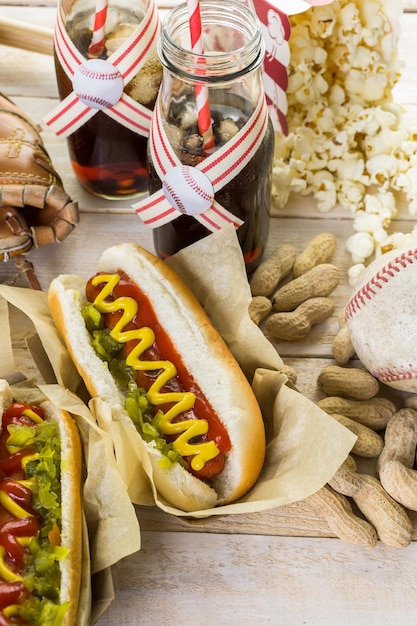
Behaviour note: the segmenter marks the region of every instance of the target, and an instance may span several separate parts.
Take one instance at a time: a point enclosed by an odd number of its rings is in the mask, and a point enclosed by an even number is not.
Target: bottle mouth
[[[158,48],[160,60],[164,67],[191,80],[218,82],[232,79],[258,68],[262,63],[265,52],[265,47],[258,18],[254,12],[239,1],[231,0],[200,0],[200,8],[203,52],[192,51],[188,8],[186,3],[179,4],[168,13],[163,22]]]

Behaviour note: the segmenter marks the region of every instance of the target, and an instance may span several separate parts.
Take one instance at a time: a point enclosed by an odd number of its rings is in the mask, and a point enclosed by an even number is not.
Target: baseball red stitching
[[[357,291],[346,306],[345,319],[347,321],[353,317],[355,313],[361,310],[382,288],[390,279],[394,277],[403,269],[417,261],[417,248],[413,248],[395,258],[384,266],[363,286]]]
[[[97,70],[93,70],[85,64],[84,64],[79,67],[79,72],[88,78],[102,80],[112,80],[117,79],[122,76],[117,70],[107,74]]]
[[[396,381],[413,379],[417,377],[417,369],[410,363],[407,369],[405,366],[393,367],[386,367],[373,369],[370,373],[377,378],[382,382],[388,384]]]
[[[175,203],[179,211],[183,213],[186,213],[186,209],[177,193],[176,193],[174,188],[169,184],[168,184],[164,181],[163,185],[168,192],[171,196]]]
[[[199,186],[197,182],[192,175],[192,169],[187,167],[183,167],[182,172],[185,180],[195,192],[199,195],[204,199],[210,201],[213,199],[213,195],[208,193],[205,189]]]
[[[91,103],[92,102],[100,105],[106,108],[110,108],[112,105],[111,103],[95,96],[92,96],[88,94],[80,94],[76,93],[77,97],[81,100],[83,100]]]

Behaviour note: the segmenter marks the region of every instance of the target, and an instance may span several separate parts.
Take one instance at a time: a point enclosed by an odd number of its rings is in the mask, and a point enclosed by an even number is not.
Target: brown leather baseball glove
[[[32,249],[56,242],[62,242],[73,230],[79,219],[77,203],[72,201],[65,191],[61,180],[54,168],[36,126],[23,111],[4,95],[0,94],[0,261],[7,261],[14,257],[19,270],[27,273],[31,287],[40,288],[36,281],[31,265],[24,256]]]

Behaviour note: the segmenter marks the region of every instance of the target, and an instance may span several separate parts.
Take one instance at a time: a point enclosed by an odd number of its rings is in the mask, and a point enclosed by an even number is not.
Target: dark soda
[[[112,199],[117,198],[126,199],[148,192],[148,175],[146,159],[147,139],[113,120],[100,109],[94,116],[68,137],[67,142],[71,164],[75,174],[81,185],[92,194]],[[73,91],[72,83],[63,70],[55,55],[55,66],[59,95],[62,100]],[[92,34],[91,30],[86,29],[69,35],[79,51],[88,59],[88,48]],[[153,75],[149,77],[154,93],[152,100],[144,104],[149,110],[153,109],[162,73],[159,63],[154,63]],[[104,50],[100,58],[107,58]],[[125,90],[129,94],[129,84]]]
[[[250,161],[236,177],[215,194],[215,199],[227,210],[245,222],[238,228],[237,234],[243,254],[248,275],[254,271],[262,259],[269,233],[269,221],[272,168],[274,149],[274,129],[269,119],[267,130],[260,146]],[[158,256],[164,259],[174,254],[181,249],[207,236],[211,232],[191,216],[182,215],[167,224],[157,228],[153,232],[154,247]],[[198,140],[198,129],[188,128],[182,130],[181,145],[172,146],[182,164],[195,166],[203,160],[201,144]],[[248,116],[242,114],[242,107],[218,106],[212,105],[211,110],[216,147],[225,142],[221,134],[222,121],[231,121],[239,128],[244,124]],[[161,188],[162,184],[150,160],[148,166],[150,194]],[[175,126],[181,124],[181,117],[175,110],[175,103],[171,103],[171,107],[167,122]],[[187,150],[181,149],[186,144]],[[174,136],[175,132],[168,135]]]

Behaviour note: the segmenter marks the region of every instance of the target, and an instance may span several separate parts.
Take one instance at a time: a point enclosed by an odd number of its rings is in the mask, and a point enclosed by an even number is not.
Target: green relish
[[[16,614],[27,622],[34,626],[60,626],[63,621],[68,605],[59,603],[61,575],[59,561],[67,556],[68,549],[50,544],[48,534],[56,524],[61,530],[61,478],[60,474],[61,445],[57,423],[44,421],[34,427],[12,424],[8,426],[9,436],[7,442],[9,448],[17,447],[21,448],[30,447],[35,449],[36,454],[25,463],[25,478],[33,481],[31,505],[40,518],[41,525],[39,535],[30,540],[28,554],[25,558],[25,574],[22,582],[32,595],[16,608]]]
[[[134,368],[128,366],[122,352],[123,344],[116,341],[111,335],[111,329],[104,327],[102,316],[93,303],[87,302],[83,307],[81,312],[90,336],[90,343],[97,355],[107,366],[118,386],[126,394],[124,407],[139,434],[146,442],[150,442],[162,453],[163,457],[159,462],[160,467],[169,468],[176,462],[187,465],[180,454],[174,450],[172,444],[167,442],[162,435],[159,426],[159,421],[163,412],[158,411],[155,415],[144,388],[137,385],[136,380],[136,374]]]

